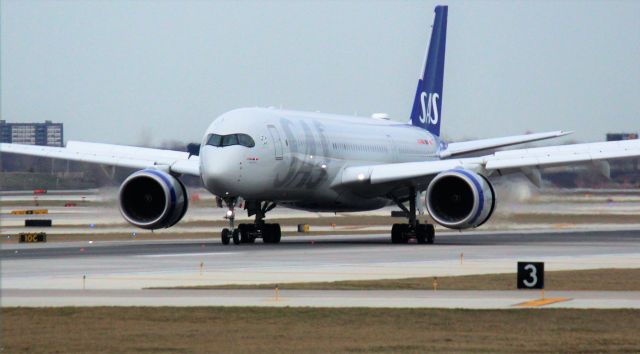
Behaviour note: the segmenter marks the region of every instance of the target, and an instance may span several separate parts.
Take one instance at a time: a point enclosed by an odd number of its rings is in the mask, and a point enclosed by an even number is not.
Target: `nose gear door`
[[[279,133],[275,126],[271,125],[268,125],[268,129],[272,139],[275,151],[275,159],[278,160],[282,160],[283,158],[283,146],[281,138]]]

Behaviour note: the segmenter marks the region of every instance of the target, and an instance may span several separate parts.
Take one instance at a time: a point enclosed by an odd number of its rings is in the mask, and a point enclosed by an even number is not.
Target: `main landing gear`
[[[255,222],[251,224],[239,224],[236,229],[234,225],[235,213],[235,207],[237,203],[237,198],[228,198],[223,200],[227,206],[228,210],[225,217],[229,220],[229,228],[224,228],[221,233],[221,240],[223,244],[228,245],[232,239],[234,244],[238,245],[242,243],[254,243],[257,238],[261,238],[264,243],[279,243],[281,239],[281,229],[279,224],[273,223],[265,223],[264,218],[267,212],[275,208],[276,204],[272,202],[246,201],[245,207],[248,211],[249,216],[255,215]]]
[[[408,224],[393,224],[391,232],[391,239],[392,243],[397,244],[408,243],[410,239],[415,238],[418,244],[434,244],[435,236],[434,226],[431,224],[420,224],[416,214],[417,214],[416,207],[417,195],[415,189],[412,188],[408,201],[410,206],[408,210],[403,203],[408,200],[400,200],[394,197],[392,197],[395,203],[402,209],[409,220]]]

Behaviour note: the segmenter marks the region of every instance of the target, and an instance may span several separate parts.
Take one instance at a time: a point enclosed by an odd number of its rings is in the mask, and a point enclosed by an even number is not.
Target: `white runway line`
[[[183,257],[200,256],[223,255],[238,255],[243,253],[241,252],[204,252],[200,253],[179,253],[165,254],[143,255],[139,255],[134,257],[152,258],[175,257]]]

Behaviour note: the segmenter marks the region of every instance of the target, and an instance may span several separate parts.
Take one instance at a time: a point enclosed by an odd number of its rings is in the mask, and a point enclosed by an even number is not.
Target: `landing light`
[[[365,178],[364,174],[360,173],[362,174],[358,174],[357,178],[361,181],[365,179]]]
[[[226,217],[229,218],[230,218],[234,216],[234,212],[232,210],[228,210],[226,213]]]

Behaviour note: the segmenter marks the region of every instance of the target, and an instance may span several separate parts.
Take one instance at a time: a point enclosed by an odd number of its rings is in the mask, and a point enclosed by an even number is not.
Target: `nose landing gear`
[[[236,229],[234,225],[235,215],[235,210],[234,210],[238,200],[238,198],[225,198],[223,200],[229,210],[225,213],[225,217],[229,222],[229,228],[224,228],[221,232],[221,243],[227,246],[232,238],[235,245],[239,244],[240,242],[238,229]],[[221,206],[222,202],[218,202],[219,206]]]

